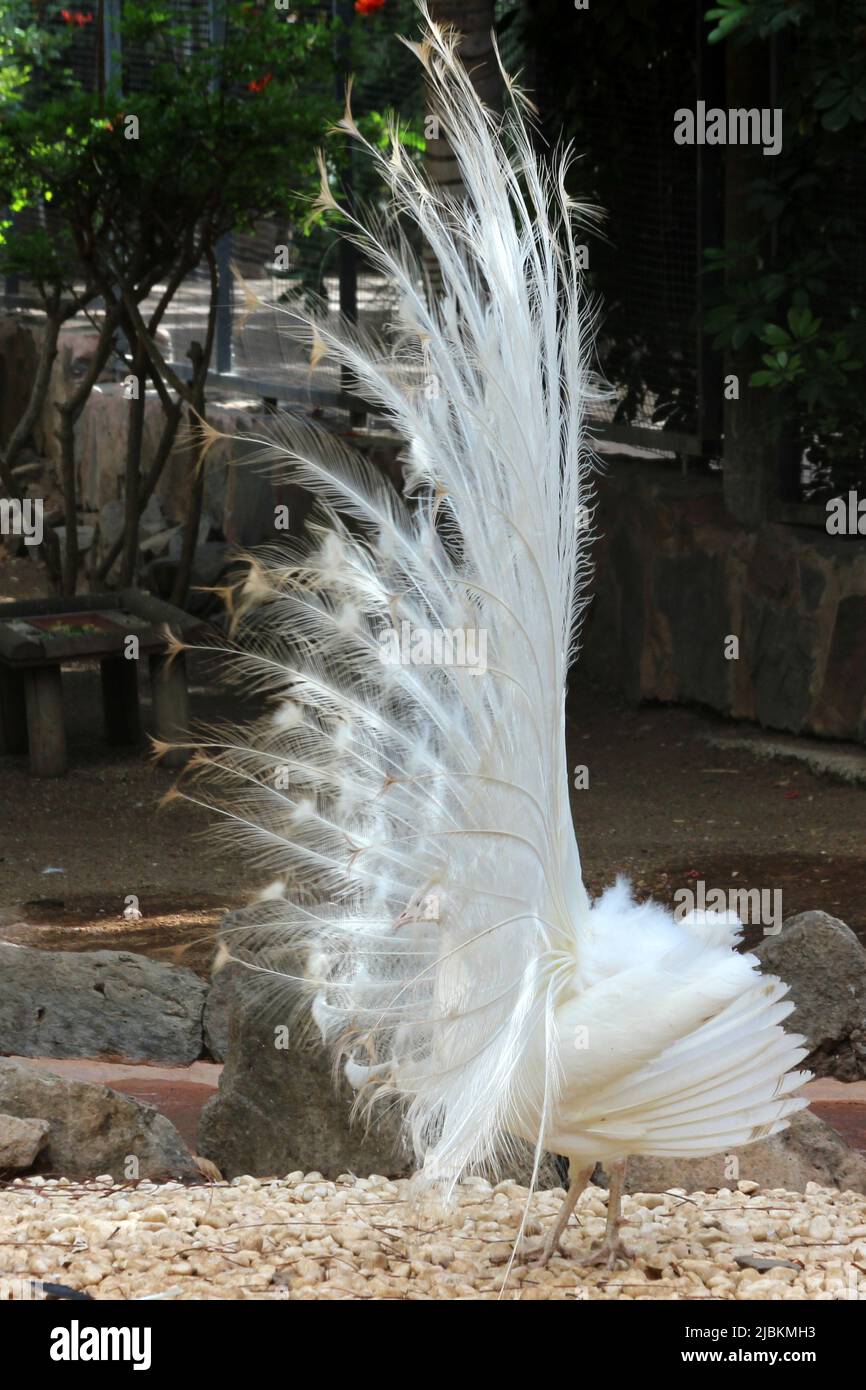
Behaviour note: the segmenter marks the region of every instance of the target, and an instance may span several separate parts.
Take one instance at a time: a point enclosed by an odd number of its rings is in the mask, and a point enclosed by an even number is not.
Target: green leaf
[[[843,78],[835,77],[823,85],[814,100],[815,109],[821,110],[831,107],[846,99],[849,93],[849,86]]]
[[[848,98],[823,116],[821,123],[824,129],[831,132],[837,132],[843,129],[848,123],[851,115],[850,106],[850,100]]]
[[[791,340],[790,335],[779,325],[771,323],[764,324],[761,336],[763,341],[772,346],[780,346],[790,344]]]

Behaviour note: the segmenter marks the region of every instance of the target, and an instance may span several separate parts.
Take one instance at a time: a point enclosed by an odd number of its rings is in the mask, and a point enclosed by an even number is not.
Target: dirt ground
[[[636,708],[577,681],[570,696],[570,766],[587,766],[590,786],[572,795],[585,876],[594,893],[625,872],[639,893],[673,905],[675,891],[702,879],[708,888],[781,890],[784,916],[818,907],[847,921],[866,944],[866,789],[809,771],[793,762],[764,761],[741,749],[720,750],[706,741],[744,728],[695,709],[654,706]],[[175,956],[179,945],[193,943],[183,962],[206,972],[214,931],[224,910],[247,900],[263,880],[220,843],[214,848],[206,812],[177,800],[161,811],[158,804],[176,775],[151,763],[146,750],[113,750],[102,742],[98,668],[64,672],[69,772],[55,781],[30,778],[25,757],[0,757],[0,936],[57,949],[102,946]],[[196,719],[239,722],[249,715],[235,695],[213,686],[213,673],[191,663],[192,706]],[[32,595],[39,571],[28,560],[0,565],[0,599]],[[121,915],[129,894],[138,897],[142,921],[126,922]],[[145,728],[151,711],[145,679],[142,704]]]
[[[741,733],[749,726],[726,721],[705,710],[659,706],[632,707],[578,683],[572,691],[570,703],[573,762],[589,766],[589,790],[574,792],[572,800],[585,877],[595,893],[622,872],[632,879],[640,896],[647,895],[673,906],[675,891],[701,880],[710,888],[781,890],[783,917],[817,907],[847,922],[866,943],[866,788],[814,773],[791,761],[764,761],[741,749],[720,750],[707,740]],[[756,933],[745,934],[750,945]]]

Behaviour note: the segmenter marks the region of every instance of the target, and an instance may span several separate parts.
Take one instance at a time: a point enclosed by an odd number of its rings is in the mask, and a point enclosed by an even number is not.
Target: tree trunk
[[[459,54],[469,71],[474,87],[485,104],[496,110],[501,109],[502,83],[491,40],[495,11],[494,0],[431,0],[429,7],[432,19],[438,23],[455,28],[461,35]],[[430,178],[444,189],[459,197],[463,187],[458,166],[443,132],[426,140],[425,165]]]
[[[214,250],[210,249],[206,253],[210,274],[210,302],[208,323],[204,348],[197,341],[190,344],[189,353],[193,366],[193,378],[190,400],[189,421],[192,438],[197,438],[201,422],[205,417],[205,388],[213,348],[220,292],[220,278]],[[192,575],[204,492],[204,461],[197,453],[193,460],[190,503],[179,566],[170,600],[178,606],[183,606],[186,600]]]
[[[61,591],[67,597],[76,593],[78,566],[75,451],[74,427],[85,406],[94,385],[104,369],[111,352],[120,314],[116,307],[105,315],[96,348],[87,372],[73,395],[66,401],[55,403],[61,420],[57,435],[61,450],[61,471],[66,531],[66,541],[63,554]]]
[[[430,0],[429,8],[432,19],[438,23],[455,28],[461,35],[459,54],[469,71],[474,87],[485,104],[495,110],[501,109],[502,82],[491,39],[494,26],[495,8],[494,0]],[[454,198],[463,195],[463,185],[458,166],[444,132],[436,127],[435,112],[431,112],[426,125],[425,168],[431,180]],[[437,288],[440,282],[437,263],[431,251],[425,246],[422,253],[422,264],[432,287]]]
[[[204,486],[204,467],[195,448],[191,443],[192,453],[190,496],[180,558],[170,601],[177,606],[183,606],[187,597],[192,574],[202,509]],[[191,441],[196,440],[200,430],[199,421],[204,415],[204,385],[208,367],[202,365],[204,353],[200,343],[192,341],[189,348],[189,355],[193,363],[194,375],[194,402],[187,414]]]
[[[147,353],[142,343],[136,341],[131,374],[137,382],[137,394],[131,401],[128,427],[125,476],[124,549],[120,580],[121,587],[128,587],[134,584],[138,546],[140,503],[140,466],[146,404],[146,375]]]
[[[161,476],[174,444],[183,409],[182,397],[173,402],[154,368],[152,374],[163,403],[164,421],[161,437],[152,464],[140,486],[138,498],[138,516],[143,512]],[[97,583],[106,579],[124,547],[125,536],[121,534],[112,545],[95,572],[94,579]]]
[[[51,370],[56,356],[60,330],[66,316],[63,311],[46,309],[45,330],[40,347],[38,364],[27,406],[12,431],[6,447],[0,454],[0,478],[10,497],[19,496],[19,491],[12,473],[16,459],[29,438],[44,404],[50,382]]]
[[[194,261],[188,255],[178,260],[146,328],[138,314],[126,306],[129,340],[135,344],[131,368],[139,383],[139,397],[133,406],[127,443],[125,518],[124,529],[101,561],[94,574],[96,583],[106,579],[121,552],[125,551],[122,573],[122,587],[130,585],[134,579],[139,519],[160,478],[173,446],[182,412],[182,398],[172,401],[156,362],[152,361],[149,347],[170,304]],[[150,375],[162,404],[164,416],[163,429],[154,459],[143,482],[140,478],[141,455],[146,407],[146,374]],[[137,499],[133,507],[131,499],[134,495]]]

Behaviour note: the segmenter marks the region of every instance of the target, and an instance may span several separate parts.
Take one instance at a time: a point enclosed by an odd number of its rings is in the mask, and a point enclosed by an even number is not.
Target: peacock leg
[[[567,1254],[561,1244],[561,1238],[581,1194],[585,1189],[592,1175],[594,1164],[577,1170],[571,1162],[569,1168],[569,1186],[553,1226],[549,1232],[539,1252],[532,1260],[541,1267],[545,1267],[554,1253]]]
[[[621,1241],[618,1234],[621,1221],[621,1206],[625,1183],[627,1157],[610,1163],[609,1171],[610,1179],[606,1225],[602,1244],[596,1249],[578,1262],[584,1266],[601,1265],[611,1270],[618,1259],[630,1264],[634,1258],[633,1254]]]

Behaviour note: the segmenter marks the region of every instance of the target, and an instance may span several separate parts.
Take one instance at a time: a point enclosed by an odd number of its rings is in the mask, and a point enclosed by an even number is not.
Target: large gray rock
[[[228,1054],[232,1005],[236,974],[244,968],[234,963],[229,963],[212,977],[205,1004],[203,1016],[203,1031],[205,1047],[212,1058],[216,1061],[224,1062]]]
[[[677,1187],[689,1192],[735,1187],[738,1178],[757,1182],[762,1189],[782,1188],[801,1193],[809,1181],[823,1186],[866,1193],[866,1156],[848,1146],[838,1133],[807,1109],[794,1116],[788,1129],[770,1138],[726,1154],[700,1159],[666,1159],[639,1157],[630,1159],[627,1172],[627,1189],[632,1192],[655,1192]],[[731,1155],[736,1159],[736,1165],[730,1164]]]
[[[91,1177],[109,1173],[117,1180],[140,1178],[168,1179],[178,1177],[199,1179],[199,1171],[175,1127],[152,1107],[104,1086],[74,1081],[7,1059],[0,1059],[0,1111],[19,1117],[46,1120],[50,1127],[47,1142],[36,1157],[35,1170],[70,1177]]]
[[[0,941],[0,1053],[63,1058],[85,1056],[182,1065],[198,1059],[202,1049],[202,1016],[207,985],[192,971],[127,952],[48,952]]]
[[[23,1118],[0,1111],[0,1173],[19,1172],[31,1168],[39,1152],[45,1145],[50,1128],[49,1123],[43,1119]]]
[[[351,1170],[361,1177],[376,1173],[394,1177],[410,1172],[410,1165],[399,1144],[395,1119],[366,1130],[363,1122],[350,1123],[351,1093],[345,1083],[336,1088],[331,1058],[320,1048],[307,1050],[294,1043],[295,1027],[290,1030],[288,1047],[283,1046],[287,1020],[265,1006],[255,978],[239,971],[234,979],[227,1056],[217,1095],[206,1104],[199,1128],[198,1153],[214,1162],[225,1176],[285,1174],[296,1170],[317,1171],[330,1178]]]
[[[322,1051],[277,1051],[274,1047],[274,1020],[269,1013],[262,1019],[261,1001],[248,996],[250,978],[242,965],[230,962],[214,976],[204,1011],[204,1037],[208,1052],[217,1061],[229,1060],[217,1096],[204,1108],[198,1141],[199,1154],[212,1160],[225,1175],[285,1173],[301,1169],[336,1176],[348,1169],[362,1176],[375,1172],[394,1176],[412,1171],[393,1121],[365,1138],[363,1124],[349,1122],[351,1095],[347,1087],[335,1092],[333,1069]],[[559,1187],[568,1175],[564,1161],[558,1170],[553,1155],[546,1155],[536,1179],[539,1188]],[[528,1150],[523,1160],[512,1161],[508,1175],[528,1183],[533,1169],[533,1156]],[[498,1182],[501,1171],[483,1174]]]
[[[866,952],[849,926],[821,911],[808,911],[788,919],[777,936],[768,936],[754,949],[765,972],[775,974],[789,984],[797,1007],[784,1024],[789,1030],[804,1034],[811,1052],[805,1064],[819,1076],[830,1076],[846,1082],[866,1077]]]

